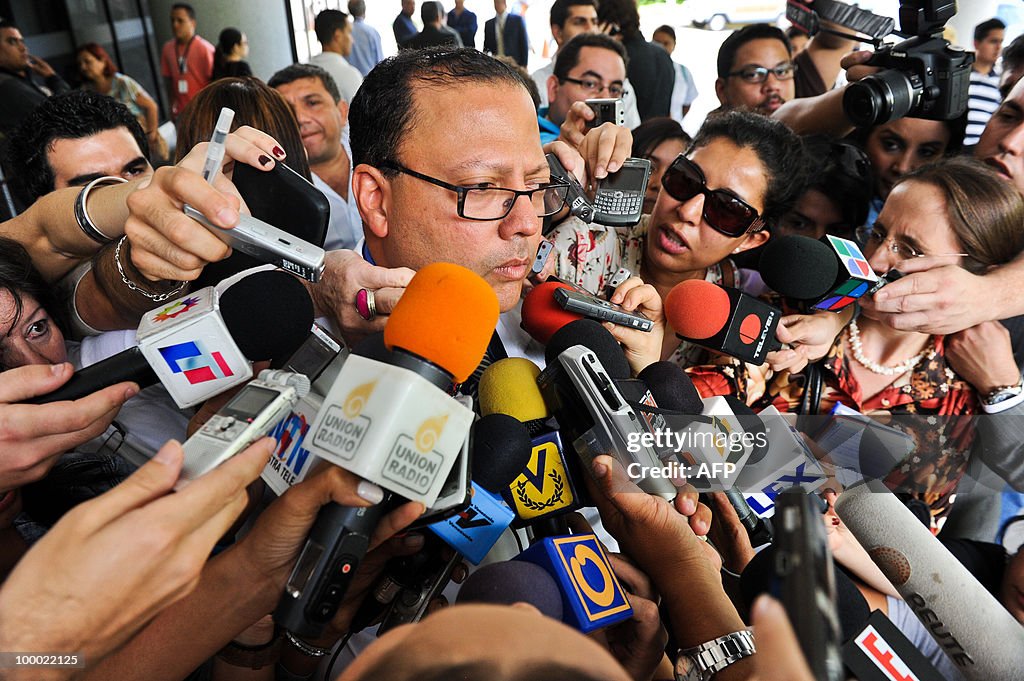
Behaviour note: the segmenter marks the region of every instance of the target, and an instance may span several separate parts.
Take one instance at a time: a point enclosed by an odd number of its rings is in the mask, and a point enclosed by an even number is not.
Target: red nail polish
[[[259,164],[264,166],[268,165],[271,161],[269,157],[265,155],[262,155],[257,158]]]
[[[275,146],[272,150],[273,154],[278,157],[282,159],[285,155],[285,152],[279,146]]]

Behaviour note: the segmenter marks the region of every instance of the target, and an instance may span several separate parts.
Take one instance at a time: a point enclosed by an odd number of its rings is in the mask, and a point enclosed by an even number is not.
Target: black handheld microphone
[[[479,364],[498,320],[499,307],[496,295],[488,283],[468,269],[448,263],[435,263],[419,270],[390,317],[384,331],[384,349],[371,344],[348,357],[327,394],[311,429],[310,448],[313,453],[402,497],[432,506],[462,451],[473,417],[471,409],[447,393],[454,383],[465,381]],[[275,621],[287,630],[306,638],[316,638],[336,613],[367,550],[370,534],[384,511],[383,504],[357,510],[329,503],[321,510],[274,614]],[[463,304],[473,310],[469,319],[463,312]],[[375,358],[359,354],[368,350]]]
[[[802,301],[812,310],[839,311],[875,290],[879,281],[857,243],[827,234],[820,241],[797,235],[789,235],[770,241],[762,254],[759,267],[764,282],[781,295]]]

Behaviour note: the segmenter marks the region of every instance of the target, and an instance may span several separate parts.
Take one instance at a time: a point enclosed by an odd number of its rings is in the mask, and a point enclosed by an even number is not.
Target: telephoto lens
[[[916,107],[921,98],[922,88],[903,72],[892,69],[874,74],[848,86],[843,98],[843,107],[848,118],[859,127],[873,126],[886,123],[903,117]]]

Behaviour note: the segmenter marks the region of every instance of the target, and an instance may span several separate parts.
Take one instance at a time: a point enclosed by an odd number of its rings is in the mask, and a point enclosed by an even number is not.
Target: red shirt
[[[161,73],[163,77],[171,79],[174,95],[172,106],[172,113],[175,118],[188,102],[204,87],[210,82],[212,76],[215,47],[197,34],[185,45],[180,45],[174,38],[163,45],[161,56]],[[184,62],[184,70],[180,69],[180,62]],[[182,80],[185,84],[184,88],[179,84]]]

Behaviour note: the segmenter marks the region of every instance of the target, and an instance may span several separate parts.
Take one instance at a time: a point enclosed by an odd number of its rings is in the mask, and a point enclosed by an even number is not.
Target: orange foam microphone
[[[552,335],[568,323],[581,319],[582,315],[564,310],[555,300],[554,295],[555,290],[562,288],[576,290],[571,285],[556,281],[550,281],[538,285],[525,296],[522,305],[522,324],[524,329],[536,340],[542,344],[547,345]]]
[[[781,349],[782,345],[774,335],[783,311],[736,289],[719,286],[703,280],[687,280],[674,287],[665,299],[665,311],[667,320],[680,338],[702,346],[758,365],[763,363],[768,352]]]
[[[482,360],[498,321],[500,306],[494,290],[483,278],[465,267],[449,263],[434,263],[420,269],[412,279],[390,315],[384,331],[384,343],[388,350],[400,349],[424,359],[440,367],[453,376],[455,382],[462,383],[473,373]]]

